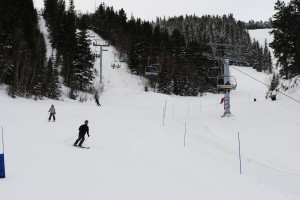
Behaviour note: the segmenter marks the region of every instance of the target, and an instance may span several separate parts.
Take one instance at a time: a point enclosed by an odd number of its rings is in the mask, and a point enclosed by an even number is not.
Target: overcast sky
[[[156,17],[170,17],[188,14],[189,15],[196,14],[198,17],[206,14],[215,15],[220,15],[232,13],[235,19],[245,21],[253,20],[257,21],[261,20],[266,21],[275,14],[274,7],[276,0],[105,0],[107,1],[99,0],[74,0],[75,8],[76,10],[80,10],[85,13],[86,11],[91,12],[95,12],[95,5],[98,6],[101,2],[105,2],[106,5],[111,6],[116,10],[123,8],[127,14],[127,17],[130,18],[131,14],[136,18],[138,17],[142,19],[151,21],[156,19]],[[33,0],[37,8],[43,8],[43,0]],[[287,3],[291,0],[282,0]],[[68,5],[69,0],[66,0],[66,4]]]

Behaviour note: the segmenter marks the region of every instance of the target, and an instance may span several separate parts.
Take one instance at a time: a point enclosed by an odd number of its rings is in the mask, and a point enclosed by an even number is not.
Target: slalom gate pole
[[[164,127],[164,123],[166,112],[167,101],[166,99],[165,105],[163,109],[163,125]]]
[[[3,131],[3,127],[1,126],[2,133],[2,137],[3,151],[3,155],[4,153],[4,138],[3,133],[4,135]]]
[[[240,135],[238,131],[238,138],[239,150],[239,154],[240,168],[240,174],[242,174],[242,168],[241,163],[241,159],[240,146]]]
[[[4,155],[4,141],[3,132],[3,128],[1,125],[2,135],[2,148],[3,146],[2,154],[0,154],[0,178],[5,178],[5,170]]]
[[[173,103],[173,119],[175,115],[174,116],[175,112],[174,108],[175,110],[174,105]]]
[[[163,107],[163,127],[164,125],[165,113],[165,109]]]
[[[186,145],[186,121],[185,123],[185,127],[184,140],[184,148]]]
[[[203,111],[202,110],[201,99],[200,101],[200,109],[202,113]]]

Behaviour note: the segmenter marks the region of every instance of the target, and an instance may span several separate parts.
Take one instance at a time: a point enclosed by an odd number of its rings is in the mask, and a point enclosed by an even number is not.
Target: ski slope
[[[273,40],[274,39],[274,35],[271,34],[272,29],[256,29],[254,30],[250,30],[248,31],[253,41],[253,39],[254,39],[259,42],[259,43],[263,48],[265,45],[265,43],[269,45]],[[272,58],[273,65],[275,66],[277,60],[274,56],[274,50],[271,48],[269,48]]]
[[[300,105],[283,95],[277,95],[277,101],[265,100],[266,86],[246,76],[241,71],[267,84],[270,76],[255,71],[251,68],[237,67],[231,68],[231,72],[237,80],[238,84],[237,90],[231,92],[231,111],[234,116],[222,118],[224,106],[219,104],[222,95],[206,94],[201,97],[186,97],[172,96],[142,91],[146,83],[142,78],[130,74],[125,63],[121,63],[121,67],[113,69],[110,65],[115,62],[114,58],[115,50],[110,47],[103,55],[103,92],[100,96],[101,107],[97,107],[91,96],[87,96],[88,101],[83,103],[65,98],[60,101],[47,100],[37,101],[19,98],[13,99],[7,96],[4,91],[5,87],[1,85],[0,98],[0,125],[4,127],[6,179],[0,179],[0,200],[61,200],[65,199],[80,200],[105,200],[229,200],[300,200],[300,161],[297,156],[300,151],[299,139],[300,119]],[[78,127],[89,119],[90,135],[83,144],[91,149],[80,149],[72,146],[78,134]],[[48,110],[53,103],[57,112],[57,122],[47,122]],[[240,171],[238,145],[238,132],[241,141],[242,175]],[[292,95],[295,99],[300,99],[299,87]],[[95,63],[95,68],[99,70],[99,59]],[[98,87],[99,78],[98,76],[94,83]],[[166,108],[164,121],[162,114]]]

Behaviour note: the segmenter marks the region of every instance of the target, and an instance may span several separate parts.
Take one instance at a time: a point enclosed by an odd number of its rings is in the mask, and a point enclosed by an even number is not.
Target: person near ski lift
[[[56,113],[54,105],[51,105],[51,106],[48,112],[50,113],[48,120],[49,122],[53,116],[53,120],[55,123],[55,115]]]
[[[226,100],[224,99],[226,98],[222,97],[220,103],[221,104]]]
[[[85,123],[79,127],[79,133],[78,138],[73,145],[74,146],[82,147],[82,145],[85,139],[85,135],[87,132],[88,137],[90,137],[89,132],[88,120],[85,120]],[[78,143],[79,141],[79,145]]]
[[[220,104],[224,103],[224,111],[225,109],[225,97],[222,97],[220,103]]]
[[[99,102],[99,97],[97,93],[96,93],[94,97],[95,101],[97,105],[97,106],[101,106],[101,104]]]

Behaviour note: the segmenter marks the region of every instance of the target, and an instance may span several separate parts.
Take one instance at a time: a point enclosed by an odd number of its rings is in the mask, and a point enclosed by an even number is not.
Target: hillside
[[[212,200],[263,200],[267,199],[278,200],[298,200],[300,196],[300,160],[295,156],[300,152],[299,139],[300,120],[298,116],[300,111],[299,104],[280,94],[275,102],[265,98],[267,87],[240,72],[241,71],[266,83],[269,77],[250,68],[235,67],[230,70],[238,82],[237,90],[231,92],[231,107],[232,117],[221,118],[224,106],[219,104],[222,95],[206,94],[202,97],[188,97],[170,96],[143,91],[145,81],[139,77],[130,74],[125,63],[120,63],[114,60],[115,49],[109,48],[104,54],[103,76],[104,90],[100,98],[101,107],[97,107],[91,97],[84,103],[67,99],[60,101],[47,100],[37,101],[20,98],[13,99],[7,96],[2,86],[0,94],[0,124],[4,129],[6,173],[7,177],[0,180],[0,189],[1,199],[10,200],[41,200],[65,199],[80,200],[84,199],[95,200],[103,199],[116,200],[170,200],[197,200],[201,199]],[[89,122],[91,136],[83,145],[91,147],[89,150],[72,147],[78,132],[78,128],[87,118]],[[57,119],[56,123],[47,121],[49,107],[53,104],[57,109]],[[241,140],[242,175],[239,170],[238,132]],[[300,99],[299,88],[294,88],[295,92],[290,94],[295,98]],[[120,68],[111,68],[112,63],[122,64]],[[166,106],[165,120],[163,124],[163,111]],[[94,68],[99,69],[99,61],[97,61]]]

